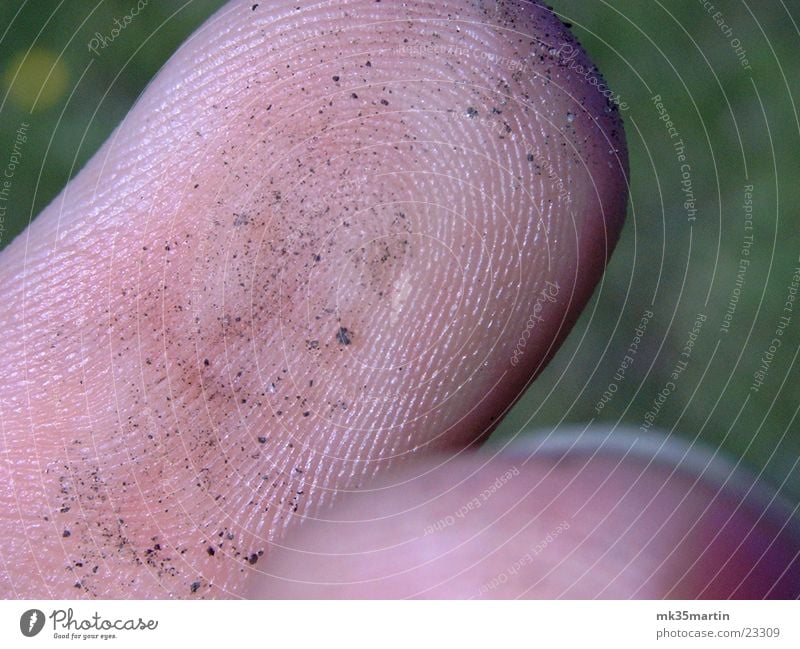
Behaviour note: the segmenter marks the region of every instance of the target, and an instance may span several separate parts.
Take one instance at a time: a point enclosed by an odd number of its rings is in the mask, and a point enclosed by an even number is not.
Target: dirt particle
[[[345,345],[351,345],[351,334],[348,329],[344,327],[340,327],[337,333],[337,339],[340,344]]]

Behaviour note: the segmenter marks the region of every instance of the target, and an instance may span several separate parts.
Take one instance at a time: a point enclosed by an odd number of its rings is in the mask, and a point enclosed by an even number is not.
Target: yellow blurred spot
[[[47,109],[59,101],[68,89],[69,73],[67,65],[52,51],[42,48],[35,48],[26,55],[26,51],[20,51],[13,57],[4,74],[4,86],[9,92],[9,99],[20,108],[27,111],[38,111]]]

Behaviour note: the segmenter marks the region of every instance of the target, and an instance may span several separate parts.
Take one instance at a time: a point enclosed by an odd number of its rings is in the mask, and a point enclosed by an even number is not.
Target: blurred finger
[[[251,580],[251,596],[273,598],[710,598],[797,598],[800,594],[800,526],[792,510],[758,481],[711,453],[656,435],[644,436],[600,433],[564,435],[546,441],[531,451],[424,461],[397,473],[374,488],[347,497],[330,516],[299,528],[274,555],[274,563]]]

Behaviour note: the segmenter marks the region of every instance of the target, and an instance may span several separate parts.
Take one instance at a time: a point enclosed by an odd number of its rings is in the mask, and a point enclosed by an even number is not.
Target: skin
[[[384,477],[370,489],[347,495],[328,515],[293,531],[273,553],[273,563],[251,577],[249,595],[262,598],[436,598],[509,599],[515,598],[652,599],[797,598],[800,594],[800,526],[789,508],[763,487],[722,460],[670,439],[618,432],[614,438],[602,430],[570,436],[560,449],[542,440],[525,453],[519,448],[495,456],[485,453],[468,456],[429,458]]]
[[[579,48],[568,31],[546,8],[524,2],[339,2],[335,9],[277,0],[228,3],[173,56],[105,145],[34,223],[2,253],[1,354],[0,595],[14,598],[235,597],[244,594],[249,573],[271,566],[273,545],[302,523],[324,514],[340,496],[433,453],[459,454],[482,440],[555,351],[592,292],[619,233],[626,205],[627,160],[620,119],[575,62],[591,66],[582,50],[563,62],[559,47]]]

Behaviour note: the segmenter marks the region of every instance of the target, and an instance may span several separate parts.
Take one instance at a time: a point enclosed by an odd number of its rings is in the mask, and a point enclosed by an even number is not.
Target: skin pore
[[[622,225],[627,198],[625,141],[616,108],[573,63],[592,67],[568,30],[550,11],[537,3],[454,1],[300,3],[276,0],[228,3],[172,57],[109,140],[36,221],[2,253],[0,319],[2,447],[5,461],[0,467],[0,595],[17,598],[232,597],[244,595],[248,575],[270,566],[272,546],[305,521],[322,516],[340,496],[433,453],[459,453],[484,439],[561,343],[597,283]]]

